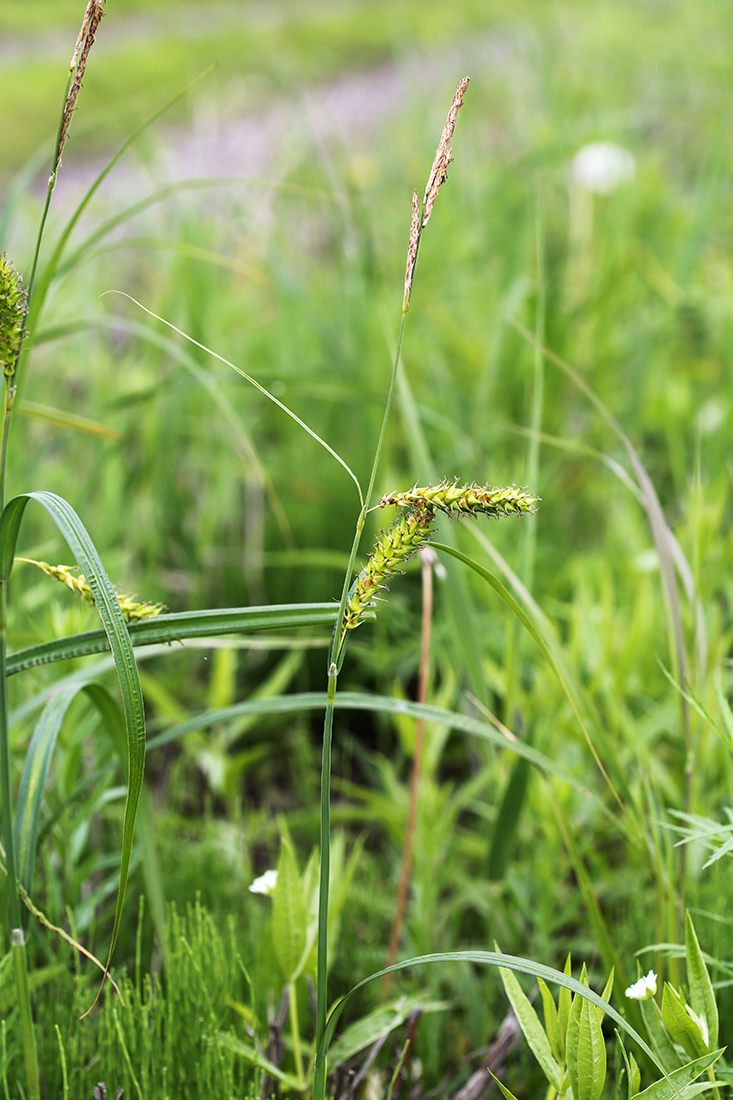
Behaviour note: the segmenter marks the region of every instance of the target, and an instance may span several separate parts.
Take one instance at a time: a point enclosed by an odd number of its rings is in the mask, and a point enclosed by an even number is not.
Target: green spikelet
[[[352,586],[346,607],[342,635],[359,625],[365,611],[371,604],[378,591],[385,587],[387,581],[404,566],[414,554],[429,542],[433,532],[431,525],[436,513],[429,503],[422,501],[420,505],[400,515],[390,529],[381,533],[367,563]]]
[[[47,562],[24,559],[17,559],[35,565],[52,578],[65,585],[73,592],[88,602],[90,606],[94,606],[95,602],[94,596],[84,576],[76,573],[73,569],[62,565],[51,566]],[[133,622],[154,617],[160,614],[164,609],[164,605],[147,602],[137,601],[133,594],[121,593],[117,592],[117,596],[121,611],[126,622]]]
[[[410,491],[386,495],[379,502],[380,506],[416,507],[427,504],[450,515],[475,515],[480,513],[496,519],[503,516],[532,514],[540,498],[513,485],[503,488],[479,485],[475,483],[463,485],[445,480],[434,486],[420,487],[416,486]]]
[[[22,280],[4,252],[0,261],[0,365],[7,381],[13,377],[18,354],[24,334],[24,326],[27,309],[27,294],[22,285]]]

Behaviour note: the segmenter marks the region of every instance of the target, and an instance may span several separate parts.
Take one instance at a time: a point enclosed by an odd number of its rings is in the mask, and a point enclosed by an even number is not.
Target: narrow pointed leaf
[[[690,1016],[682,996],[668,982],[664,986],[662,1005],[662,1016],[663,1022],[673,1041],[682,1046],[692,1059],[704,1056],[708,1051],[708,1047],[704,1040],[699,1024]]]
[[[559,1093],[561,1085],[560,1069],[554,1057],[549,1040],[533,1008],[512,971],[505,968],[500,968],[500,973],[506,994],[513,1008],[527,1041],[550,1085]]]
[[[641,1013],[651,1044],[660,1062],[669,1072],[682,1066],[682,1061],[670,1038],[663,1021],[661,1011],[656,1001],[652,998],[640,1002]]]
[[[705,1020],[708,1030],[708,1048],[716,1048],[718,1040],[719,1020],[716,1000],[712,985],[689,911],[686,912],[686,966],[691,1006],[697,1015]]]
[[[337,608],[332,604],[316,603],[187,612],[161,615],[150,619],[128,625],[128,632],[133,646],[146,646],[199,638],[310,626],[333,626]],[[110,643],[104,630],[94,630],[55,640],[21,650],[7,658],[8,675],[45,664],[107,651]]]
[[[26,506],[31,499],[42,505],[56,524],[92,590],[114,660],[122,700],[127,739],[128,784],[124,816],[120,874],[114,923],[107,962],[109,967],[120,926],[132,850],[135,821],[142,787],[145,756],[145,721],[142,693],[133,650],[117,597],[90,536],[73,508],[62,498],[52,493],[41,491],[17,496],[7,504],[0,518],[0,578],[6,582],[12,568],[19,529]]]
[[[707,1081],[693,1087],[695,1091],[690,1088],[691,1083],[695,1081],[705,1070],[710,1068],[722,1055],[724,1049],[719,1049],[689,1063],[675,1070],[669,1075],[669,1079],[661,1079],[636,1095],[643,1100],[679,1100],[680,1096],[687,1100],[701,1091],[715,1087],[713,1082]]]
[[[584,997],[576,994],[569,1015],[566,1043],[566,1059],[569,1077],[574,1100],[600,1100],[605,1081],[606,1071],[606,1050],[599,1018],[599,1009]]]
[[[555,1060],[561,1065],[564,1063],[565,1052],[564,1041],[564,1030],[561,1034],[558,1012],[550,990],[542,978],[538,978],[538,985],[543,1003],[545,1031]]]

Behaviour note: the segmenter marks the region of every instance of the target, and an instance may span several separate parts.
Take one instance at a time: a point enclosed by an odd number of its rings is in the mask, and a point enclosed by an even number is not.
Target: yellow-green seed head
[[[52,566],[45,562],[28,559],[20,559],[35,565],[52,578],[67,586],[70,590],[88,602],[90,606],[95,606],[95,599],[91,589],[85,577],[69,567],[61,565]],[[133,622],[157,616],[164,610],[164,605],[137,600],[134,594],[116,592],[121,611],[126,622]]]
[[[381,533],[366,565],[359,574],[350,591],[344,618],[343,633],[358,626],[377,593],[395,573],[399,572],[409,559],[419,550],[428,543],[433,533],[432,522],[435,517],[435,511],[429,503],[422,501],[418,506],[400,515],[392,526]]]
[[[481,513],[494,518],[503,516],[532,514],[540,498],[514,485],[502,488],[489,486],[481,486],[475,483],[462,485],[444,480],[435,486],[415,487],[407,492],[386,494],[379,502],[380,506],[416,507],[427,505],[443,511],[450,515],[475,515]]]
[[[22,285],[22,281],[5,253],[0,260],[0,366],[6,378],[11,379],[14,373],[17,357],[24,334],[24,326],[27,309],[27,294]]]

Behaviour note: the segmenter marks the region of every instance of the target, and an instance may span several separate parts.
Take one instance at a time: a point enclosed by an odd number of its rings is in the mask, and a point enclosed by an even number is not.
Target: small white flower
[[[276,869],[267,869],[262,875],[255,879],[249,887],[250,892],[267,896],[273,894],[277,884],[278,872]]]
[[[651,969],[646,976],[638,979],[637,982],[626,989],[625,994],[627,998],[641,1000],[646,1000],[654,996],[657,990],[657,977]]]
[[[571,177],[574,184],[582,190],[594,193],[608,194],[621,183],[633,179],[636,171],[636,163],[631,151],[610,142],[594,142],[584,146],[575,154],[571,166]]]

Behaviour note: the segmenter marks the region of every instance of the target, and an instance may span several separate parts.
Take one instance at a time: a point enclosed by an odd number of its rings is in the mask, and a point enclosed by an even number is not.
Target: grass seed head
[[[346,607],[342,635],[359,625],[379,590],[385,588],[387,581],[402,569],[412,556],[428,543],[433,533],[432,522],[435,517],[435,511],[428,501],[421,501],[419,505],[400,515],[389,529],[380,534],[367,564],[359,574],[351,590]]]
[[[379,501],[380,506],[416,507],[428,505],[451,515],[476,515],[480,513],[497,519],[502,516],[533,514],[540,498],[514,485],[502,488],[472,483],[461,486],[458,482],[443,480],[437,486],[416,487],[406,492],[388,494]]]
[[[85,577],[73,568],[61,565],[52,566],[45,562],[28,559],[20,559],[30,564],[34,564],[49,576],[63,584],[76,594],[85,600],[90,606],[94,606],[96,601],[89,585]],[[137,600],[135,594],[123,593],[117,593],[118,602],[124,618],[126,622],[133,622],[155,617],[164,610],[164,605]]]
[[[21,278],[6,255],[0,259],[0,364],[5,378],[9,381],[14,375],[16,362],[25,331],[24,327],[27,310],[27,291],[23,288]]]
[[[446,178],[447,169],[452,160],[450,145],[455,127],[458,111],[462,104],[464,95],[469,83],[469,77],[464,77],[459,83],[453,98],[446,122],[435,156],[425,191],[424,200],[424,213],[422,223],[423,228],[427,225],[439,190]]]
[[[74,75],[66,100],[52,175],[53,180],[58,169],[69,126],[81,85],[90,51],[100,22],[104,13],[104,0],[89,0],[68,70]]]
[[[408,312],[413,277],[418,250],[420,229],[420,208],[417,191],[413,191],[412,204],[412,215],[407,258],[403,302],[403,313]]]

